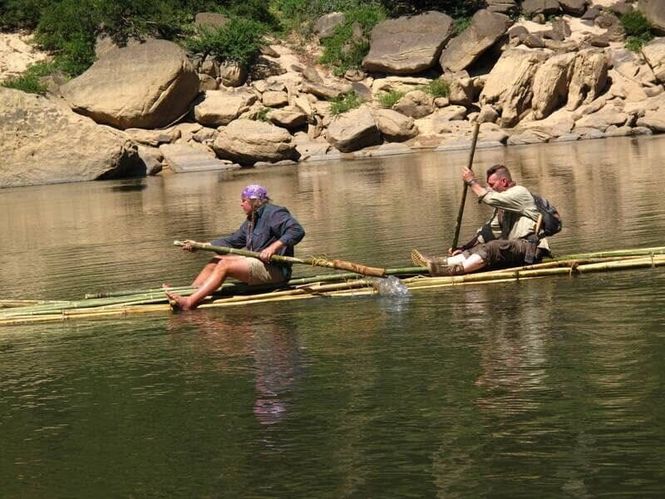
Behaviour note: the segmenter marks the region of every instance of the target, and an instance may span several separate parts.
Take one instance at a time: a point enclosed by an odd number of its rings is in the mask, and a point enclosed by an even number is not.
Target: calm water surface
[[[0,328],[0,497],[388,497],[661,497],[665,496],[665,271],[656,269],[422,291],[405,298],[367,297],[310,300],[181,314]],[[205,173],[126,181],[48,186],[0,190],[1,298],[75,299],[87,292],[187,284],[207,259],[206,254],[187,254],[170,245],[174,239],[208,240],[237,228],[242,218],[238,197],[243,184],[265,183],[277,204],[286,204],[308,230],[297,254],[321,254],[383,266],[407,265],[410,248],[442,252],[451,242],[461,189],[459,173],[467,154],[427,153],[381,159],[254,171],[233,176]],[[607,140],[476,152],[478,172],[498,161],[509,164],[520,181],[551,199],[564,215],[565,230],[551,241],[556,254],[665,244],[665,203],[660,180],[665,173],[665,138]],[[468,202],[462,236],[468,238],[488,214],[487,208]],[[317,272],[297,267],[296,276]]]

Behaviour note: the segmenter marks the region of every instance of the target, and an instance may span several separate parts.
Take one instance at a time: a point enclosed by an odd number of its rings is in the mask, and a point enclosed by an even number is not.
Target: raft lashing
[[[522,267],[474,273],[456,276],[434,277],[429,276],[427,270],[421,267],[386,269],[384,278],[361,276],[351,272],[329,274],[291,280],[288,284],[280,286],[250,286],[240,283],[226,283],[200,305],[200,309],[238,306],[267,302],[290,301],[323,297],[343,297],[369,295],[403,296],[431,289],[470,285],[477,285],[554,276],[570,277],[588,273],[609,272],[622,270],[651,269],[665,266],[665,246],[657,247],[575,254],[546,260],[538,264]],[[138,291],[118,291],[85,295],[84,299],[72,301],[0,299],[0,326],[80,319],[109,318],[148,313],[167,313],[171,310],[162,287]],[[193,288],[187,286],[169,288],[184,296],[193,293]]]

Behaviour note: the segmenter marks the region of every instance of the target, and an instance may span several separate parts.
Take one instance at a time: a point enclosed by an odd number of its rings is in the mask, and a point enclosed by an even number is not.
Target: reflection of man
[[[474,238],[459,248],[450,248],[448,257],[429,257],[413,249],[412,259],[416,265],[427,266],[432,275],[453,275],[469,273],[487,268],[498,268],[516,266],[538,262],[549,253],[549,246],[545,238],[531,242],[530,237],[535,234],[539,213],[532,195],[529,190],[513,181],[510,172],[506,166],[498,164],[487,169],[487,187],[483,187],[477,180],[472,170],[464,168],[462,176],[465,182],[478,197],[480,201],[494,208],[493,214],[489,221],[478,230]]]

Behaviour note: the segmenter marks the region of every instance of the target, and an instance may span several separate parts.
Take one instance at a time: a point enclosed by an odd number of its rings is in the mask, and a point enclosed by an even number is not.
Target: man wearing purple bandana
[[[185,310],[195,309],[205,297],[217,290],[228,276],[249,284],[279,283],[288,281],[292,275],[290,265],[269,263],[272,255],[294,256],[294,246],[302,240],[305,234],[302,227],[286,208],[272,204],[267,191],[263,186],[253,184],[245,187],[241,194],[241,206],[247,218],[234,233],[210,242],[215,246],[222,246],[253,251],[260,253],[260,258],[253,258],[235,255],[214,256],[201,271],[192,284],[197,289],[191,296],[183,297],[164,288],[173,308]],[[185,240],[184,251],[196,251]]]

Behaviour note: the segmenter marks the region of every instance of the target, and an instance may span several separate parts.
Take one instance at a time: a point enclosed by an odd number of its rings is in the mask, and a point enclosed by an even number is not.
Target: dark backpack
[[[542,217],[539,233],[537,235],[539,238],[551,236],[561,231],[562,227],[562,219],[557,209],[546,199],[536,194],[531,193],[534,199],[537,208]]]

